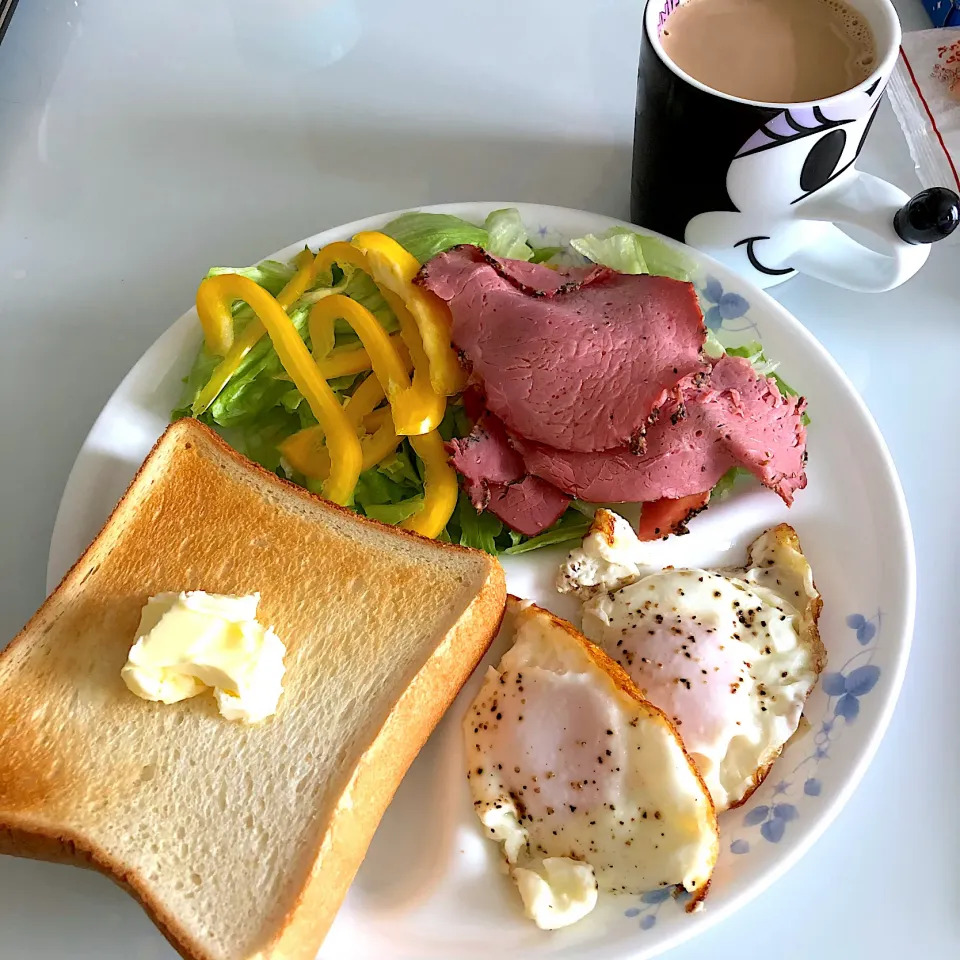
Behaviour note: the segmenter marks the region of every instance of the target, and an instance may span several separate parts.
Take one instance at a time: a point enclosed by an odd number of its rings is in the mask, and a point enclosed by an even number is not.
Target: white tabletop
[[[85,433],[117,382],[152,341],[189,305],[198,280],[210,264],[247,264],[303,236],[362,216],[396,208],[463,199],[528,200],[627,216],[640,0],[454,3],[444,0],[204,0],[22,0],[0,52],[0,507],[0,643],[13,635],[43,599],[48,542],[62,488]],[[920,589],[915,648],[900,705],[873,767],[835,825],[791,873],[732,919],[671,954],[671,960],[742,957],[756,950],[783,960],[919,957],[937,960],[960,955],[957,865],[960,841],[956,802],[960,786],[957,608],[960,450],[954,364],[960,352],[960,247],[939,246],[920,275],[889,295],[856,295],[800,278],[778,289],[777,296],[825,343],[865,396],[892,449],[904,483],[916,534]],[[79,960],[170,960],[175,954],[132,901],[98,875],[4,857],[0,862],[0,959],[75,958]],[[884,105],[860,165],[913,192],[919,186],[895,119]],[[906,30],[930,26],[917,0],[899,0]]]

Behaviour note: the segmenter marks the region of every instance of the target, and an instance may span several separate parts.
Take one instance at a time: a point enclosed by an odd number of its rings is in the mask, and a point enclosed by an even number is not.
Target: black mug
[[[950,234],[960,218],[960,201],[954,193],[939,187],[911,198],[892,184],[854,169],[867,135],[899,51],[901,28],[891,0],[853,0],[858,11],[869,21],[877,46],[877,67],[866,80],[849,90],[817,102],[786,104],[751,101],[713,90],[682,71],[665,53],[659,37],[671,12],[685,0],[648,0],[644,15],[638,82],[630,214],[635,223],[697,247],[763,287],[773,286],[800,271],[854,290],[879,291],[893,288],[911,277],[925,263],[931,241]],[[837,224],[867,230],[875,236],[883,254],[855,242]]]

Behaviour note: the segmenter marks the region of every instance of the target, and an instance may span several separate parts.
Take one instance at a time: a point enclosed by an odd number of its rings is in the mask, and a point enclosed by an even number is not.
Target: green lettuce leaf
[[[249,426],[261,415],[281,403],[281,398],[290,392],[292,386],[276,353],[269,337],[263,337],[249,352],[205,414],[214,423],[224,427]],[[308,311],[304,308],[290,310],[290,317],[301,336],[306,336]]]
[[[399,328],[399,322],[372,279],[366,274],[358,270],[351,275],[343,291],[345,295],[358,302],[373,314],[388,333],[395,333]],[[337,346],[356,343],[360,340],[351,326],[344,320],[338,318],[334,325]]]
[[[362,508],[365,513],[369,507],[387,504],[395,504],[407,499],[409,494],[405,485],[397,483],[381,472],[377,468],[373,467],[361,473],[354,494],[354,501],[356,506]]]
[[[693,265],[683,255],[659,238],[638,233],[623,227],[614,227],[599,236],[591,234],[570,241],[571,247],[589,260],[626,274],[652,274],[689,282]]]
[[[368,504],[364,509],[366,516],[387,524],[398,525],[423,508],[424,500],[422,496],[416,496],[390,503],[378,504]]]
[[[548,546],[553,546],[583,539],[593,520],[577,510],[568,508],[555,524],[537,536],[519,541],[501,551],[509,555],[517,555]]]
[[[563,252],[563,247],[557,246],[547,246],[539,248],[534,248],[530,258],[530,262],[539,264],[547,262],[559,254]]]
[[[292,264],[287,264],[271,260],[265,260],[253,266],[240,268],[234,267],[212,267],[207,274],[207,278],[227,274],[236,274],[250,279],[276,296],[296,272],[296,267]]]
[[[487,230],[452,215],[414,211],[403,214],[383,227],[381,231],[394,239],[422,264],[437,254],[459,244],[473,244],[486,247],[488,240]]]
[[[211,355],[207,350],[205,345],[201,345],[190,371],[183,381],[184,385],[178,407],[172,411],[171,417],[173,421],[193,415],[193,404],[198,395],[209,379],[222,358]]]
[[[438,431],[444,442],[448,442],[455,437],[465,437],[472,431],[472,424],[460,402],[450,402],[447,406],[443,419],[438,427]]]
[[[503,522],[487,510],[478,514],[467,496],[461,492],[458,502],[457,514],[459,522],[460,531],[459,540],[460,545],[483,550],[495,556],[498,552],[496,539],[503,529]]]
[[[500,257],[528,261],[533,257],[533,251],[529,245],[527,231],[516,208],[507,208],[491,212],[486,219],[485,226],[489,238],[483,246],[492,255]]]
[[[389,479],[398,484],[408,484],[413,487],[422,486],[421,476],[411,461],[406,442],[404,443],[393,456],[385,459],[377,465],[377,469]]]
[[[721,501],[726,498],[730,494],[739,478],[745,476],[751,476],[750,472],[744,468],[740,467],[732,467],[718,480],[710,494],[710,503]]]

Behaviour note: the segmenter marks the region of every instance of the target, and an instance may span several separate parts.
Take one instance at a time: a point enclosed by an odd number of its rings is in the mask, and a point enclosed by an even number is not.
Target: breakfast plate
[[[497,848],[484,839],[466,788],[460,721],[485,672],[482,664],[417,758],[390,806],[320,954],[323,959],[488,957],[495,930],[497,954],[505,958],[640,958],[656,956],[731,914],[781,876],[827,828],[859,782],[889,722],[906,668],[916,602],[913,545],[905,503],[892,461],[872,418],[846,377],[812,335],[774,300],[710,259],[676,244],[690,260],[707,326],[728,345],[759,340],[768,356],[780,360],[779,372],[810,401],[808,485],[789,510],[772,491],[744,485],[695,520],[688,535],[650,544],[651,558],[662,565],[741,565],[748,545],[760,532],[787,521],[798,531],[825,603],[819,628],[830,659],[807,705],[804,722],[767,779],[745,806],[720,815],[721,853],[704,910],[690,914],[669,890],[655,889],[636,896],[603,896],[595,912],[570,928],[546,933],[522,917],[515,890],[500,870]],[[196,312],[192,309],[168,329],[135,365],[108,402],[83,445],[67,483],[53,533],[48,570],[51,590],[95,535],[168,422],[202,338]],[[577,622],[576,603],[557,593],[553,582],[567,546],[502,558],[509,590]],[[516,204],[538,245],[562,246],[568,239],[628,224],[589,213],[554,207]],[[385,214],[318,234],[276,254],[275,259],[288,260],[307,243],[312,249],[383,225],[396,214]],[[505,204],[460,203],[430,209],[477,222]],[[484,663],[495,662],[500,651],[496,644]]]

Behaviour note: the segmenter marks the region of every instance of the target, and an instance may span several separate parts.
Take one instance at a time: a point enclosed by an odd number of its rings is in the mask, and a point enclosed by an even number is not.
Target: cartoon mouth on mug
[[[855,92],[829,105],[788,108],[770,119],[745,142],[731,162],[726,174],[726,190],[734,211],[713,211],[694,216],[686,226],[685,241],[706,250],[728,250],[727,260],[738,260],[737,269],[748,267],[767,277],[784,277],[795,272],[789,260],[797,250],[811,242],[810,223],[801,219],[802,203],[850,170],[858,157],[874,119],[879,101],[876,85],[867,92]],[[825,221],[819,227],[823,234],[839,229]]]

